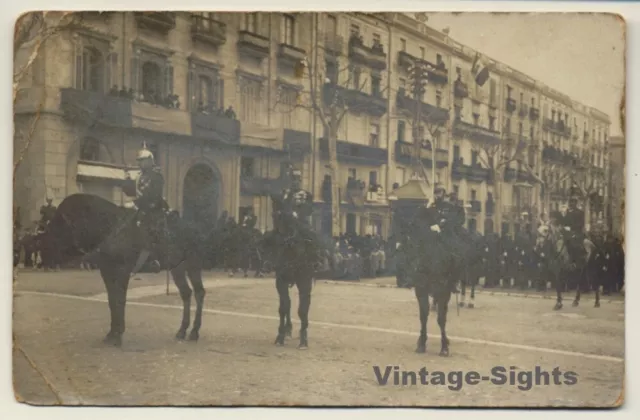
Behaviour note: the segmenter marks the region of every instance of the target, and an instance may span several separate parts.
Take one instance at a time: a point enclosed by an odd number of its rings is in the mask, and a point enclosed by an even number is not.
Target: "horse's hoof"
[[[459,302],[459,307],[463,308],[465,305],[465,303],[463,302]]]
[[[467,307],[470,308],[474,308],[474,303],[468,303]]]
[[[422,354],[426,353],[426,344],[418,344],[418,345],[415,351],[417,353]]]
[[[290,328],[286,330],[285,335],[286,337],[291,338],[292,338],[292,329]]]
[[[553,310],[557,310],[555,311],[562,309],[563,305],[561,302],[557,302],[553,309]]]
[[[600,302],[596,302],[594,306],[595,308],[599,308],[600,306]]]
[[[439,354],[439,356],[444,357],[449,357],[450,355],[449,349],[447,348],[442,348]]]
[[[284,346],[284,336],[282,335],[278,335],[274,343],[277,346]]]
[[[108,346],[117,347],[121,347],[122,345],[122,339],[120,335],[116,335],[109,334],[103,339],[103,343]]]
[[[304,350],[308,349],[308,344],[305,340],[305,342],[300,342],[300,343],[297,348],[299,349],[297,350]]]
[[[575,307],[579,306],[579,302],[574,300],[572,304],[573,307]]]
[[[197,342],[199,339],[199,332],[196,330],[191,330],[191,331],[188,338],[189,341],[193,341]]]
[[[175,338],[178,340],[184,340],[186,336],[186,330],[180,330],[176,333]]]

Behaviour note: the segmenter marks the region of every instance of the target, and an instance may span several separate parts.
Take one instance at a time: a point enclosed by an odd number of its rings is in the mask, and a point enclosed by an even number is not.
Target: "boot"
[[[150,254],[150,251],[144,249],[142,250],[141,250],[135,265],[130,275],[130,277],[134,277],[143,266]]]

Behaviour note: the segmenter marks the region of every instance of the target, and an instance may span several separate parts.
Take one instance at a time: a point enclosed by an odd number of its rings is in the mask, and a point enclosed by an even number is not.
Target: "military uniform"
[[[43,230],[53,218],[55,214],[57,208],[49,203],[40,207],[40,211],[41,219],[39,223],[39,228]]]
[[[565,227],[569,227],[571,232],[579,234],[583,233],[584,229],[584,220],[585,216],[584,211],[577,208],[572,209],[568,209],[566,214],[563,219],[563,224]]]

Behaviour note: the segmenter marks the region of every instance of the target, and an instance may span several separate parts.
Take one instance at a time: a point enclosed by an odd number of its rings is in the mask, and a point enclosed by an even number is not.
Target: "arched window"
[[[162,98],[163,88],[163,75],[159,65],[151,61],[146,61],[142,66],[142,92],[144,101],[154,103],[159,103],[165,98]]]
[[[198,78],[198,89],[197,93],[198,97],[198,102],[199,106],[205,109],[208,109],[217,105],[214,103],[213,92],[213,83],[210,77],[201,74]]]
[[[101,93],[105,91],[105,85],[106,81],[105,76],[106,59],[102,52],[93,47],[83,47],[76,56],[76,80],[75,87],[78,89],[91,91]]]

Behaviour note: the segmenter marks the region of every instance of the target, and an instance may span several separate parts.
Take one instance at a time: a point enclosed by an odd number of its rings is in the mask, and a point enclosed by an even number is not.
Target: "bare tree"
[[[305,89],[297,92],[295,104],[283,105],[277,95],[276,104],[282,112],[291,112],[296,109],[304,109],[317,116],[322,125],[324,133],[323,137],[327,143],[331,181],[332,236],[340,235],[340,210],[339,165],[337,155],[337,143],[340,128],[347,114],[366,112],[373,108],[377,107],[381,115],[386,111],[386,99],[382,98],[383,91],[371,92],[372,101],[366,99],[370,95],[364,91],[370,80],[366,77],[360,77],[360,65],[351,63],[339,67],[338,60],[322,60],[333,55],[329,47],[316,43],[316,47],[309,51],[307,56],[297,65],[295,71],[298,77],[309,82]],[[328,68],[326,62],[332,63]]]
[[[80,26],[81,18],[80,13],[66,12],[45,12],[29,12],[19,17],[14,28],[14,42],[13,46],[14,56],[13,87],[13,97],[14,109],[18,101],[19,93],[28,86],[26,75],[30,74],[34,64],[48,39],[63,32]],[[13,181],[15,182],[16,174],[30,147],[40,118],[40,114],[45,99],[43,95],[40,103],[31,117],[20,126],[16,125],[17,132],[15,137],[14,146],[15,150],[14,154]]]

